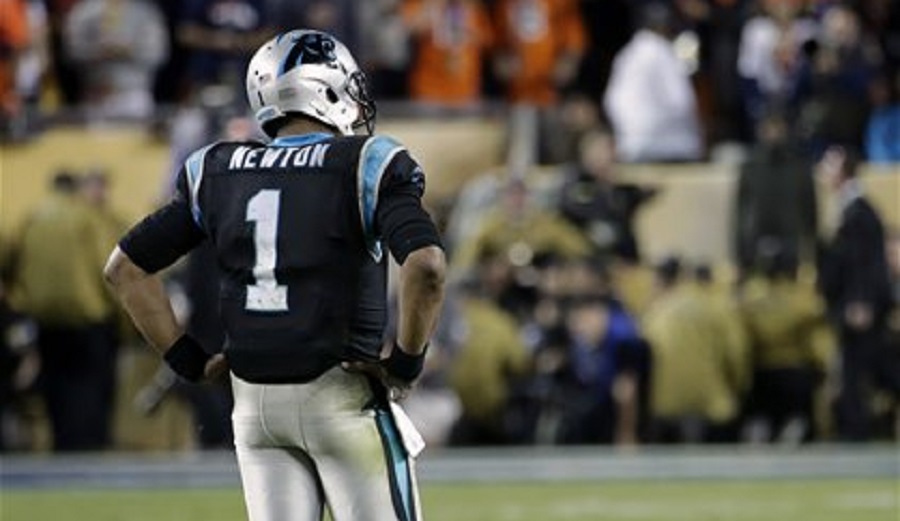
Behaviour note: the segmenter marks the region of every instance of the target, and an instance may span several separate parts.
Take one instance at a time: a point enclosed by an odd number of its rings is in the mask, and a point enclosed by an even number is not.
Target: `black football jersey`
[[[242,379],[260,383],[305,382],[344,360],[378,360],[386,322],[387,263],[383,246],[382,214],[398,201],[414,201],[419,209],[425,181],[421,168],[401,145],[387,137],[338,137],[327,134],[309,134],[279,138],[268,144],[256,142],[225,142],[212,144],[190,155],[180,173],[173,201],[133,229],[119,245],[137,265],[151,273],[168,265],[206,238],[214,245],[220,277],[220,309],[226,331],[225,353],[232,371]]]

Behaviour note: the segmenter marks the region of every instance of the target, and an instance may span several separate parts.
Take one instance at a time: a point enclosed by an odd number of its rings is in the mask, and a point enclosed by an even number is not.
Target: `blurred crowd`
[[[251,51],[279,30],[301,26],[332,31],[357,54],[385,111],[426,118],[501,116],[508,120],[504,176],[477,177],[436,214],[442,223],[453,272],[452,285],[421,384],[405,405],[430,442],[449,445],[857,441],[898,437],[900,417],[900,233],[885,226],[857,180],[860,161],[900,163],[900,3],[889,0],[634,0],[52,0],[0,0],[0,133],[11,140],[36,138],[47,120],[73,117],[87,125],[141,124],[170,138],[173,174],[189,152],[214,138],[244,139],[256,133],[243,108],[243,71]],[[119,347],[136,341],[102,284],[100,268],[124,226],[106,202],[107,177],[99,170],[60,173],[7,249],[0,292],[0,443],[15,450],[34,447],[24,431],[23,398],[39,396],[49,422],[56,451],[110,448]],[[665,259],[645,259],[634,219],[659,191],[621,176],[620,163],[733,160],[738,149],[731,261],[712,264],[684,249]],[[163,367],[147,377],[133,405],[149,416],[171,395],[191,406],[201,447],[228,446],[228,389],[221,385],[185,386]],[[221,345],[210,253],[200,249],[172,274],[170,287],[183,321],[207,346]],[[830,192],[824,212],[816,195],[816,177]]]
[[[630,183],[619,177],[613,133],[595,128],[581,139],[577,161],[526,179],[476,179],[464,190],[450,214],[446,234],[456,281],[436,342],[440,353],[431,369],[436,390],[446,384],[452,393],[416,393],[412,407],[436,422],[427,412],[458,408],[458,419],[432,435],[449,444],[516,443],[648,443],[857,441],[897,437],[900,402],[900,233],[887,229],[859,183],[859,154],[848,147],[832,146],[814,163],[794,158],[778,169],[764,171],[753,158],[744,163],[734,197],[733,262],[711,264],[692,256],[690,243],[668,258],[651,261],[643,257],[633,219],[656,194],[656,188]],[[826,193],[827,222],[817,223],[813,177]],[[764,177],[787,173],[772,183]]]
[[[181,107],[202,104],[204,90],[215,85],[241,107],[244,70],[250,52],[271,35],[288,28],[305,27],[329,30],[347,43],[368,73],[377,99],[408,102],[415,112],[428,115],[480,111],[495,105],[509,113],[514,161],[555,163],[572,158],[568,136],[601,119],[615,130],[621,158],[626,161],[702,160],[723,153],[718,144],[755,142],[758,122],[773,108],[785,112],[804,145],[818,152],[828,142],[839,141],[863,146],[870,161],[890,161],[898,159],[898,89],[900,82],[900,6],[890,0],[366,0],[3,0],[0,4],[0,111],[6,138],[23,138],[39,129],[44,115],[77,113],[95,122],[110,120],[158,121]]]

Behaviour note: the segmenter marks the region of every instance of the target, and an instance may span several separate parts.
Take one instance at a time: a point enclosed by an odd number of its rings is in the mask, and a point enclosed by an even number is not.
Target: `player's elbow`
[[[117,247],[110,256],[103,270],[103,276],[107,283],[114,289],[119,288],[127,283],[147,276],[145,272],[131,261],[126,254]]]
[[[403,270],[417,281],[425,289],[432,292],[441,292],[445,282],[447,267],[446,257],[444,252],[439,246],[429,246],[410,253],[403,265]]]

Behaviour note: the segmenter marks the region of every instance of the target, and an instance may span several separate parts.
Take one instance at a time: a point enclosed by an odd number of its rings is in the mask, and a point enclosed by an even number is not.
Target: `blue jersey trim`
[[[189,156],[184,165],[186,173],[190,199],[191,210],[195,223],[202,228],[202,212],[199,205],[199,191],[203,179],[205,158],[207,153],[216,143],[212,143],[194,152]]]
[[[285,147],[295,147],[307,145],[324,141],[333,137],[333,135],[325,132],[315,132],[317,133],[312,133],[279,137],[273,140],[268,146]]]
[[[359,206],[362,228],[368,244],[370,253],[377,262],[381,260],[382,253],[380,242],[374,233],[374,221],[379,195],[379,189],[382,178],[388,166],[396,155],[405,149],[393,139],[382,136],[376,136],[367,140],[360,154],[357,176]]]

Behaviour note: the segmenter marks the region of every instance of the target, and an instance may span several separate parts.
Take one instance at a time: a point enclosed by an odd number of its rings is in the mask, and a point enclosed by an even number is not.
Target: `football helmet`
[[[350,135],[363,126],[369,134],[373,133],[376,112],[375,105],[369,93],[366,77],[347,48],[330,34],[311,30],[294,30],[278,35],[261,46],[250,61],[246,78],[246,87],[249,103],[262,130],[270,137],[274,137],[278,123],[291,113],[299,113],[334,128],[342,134]]]

